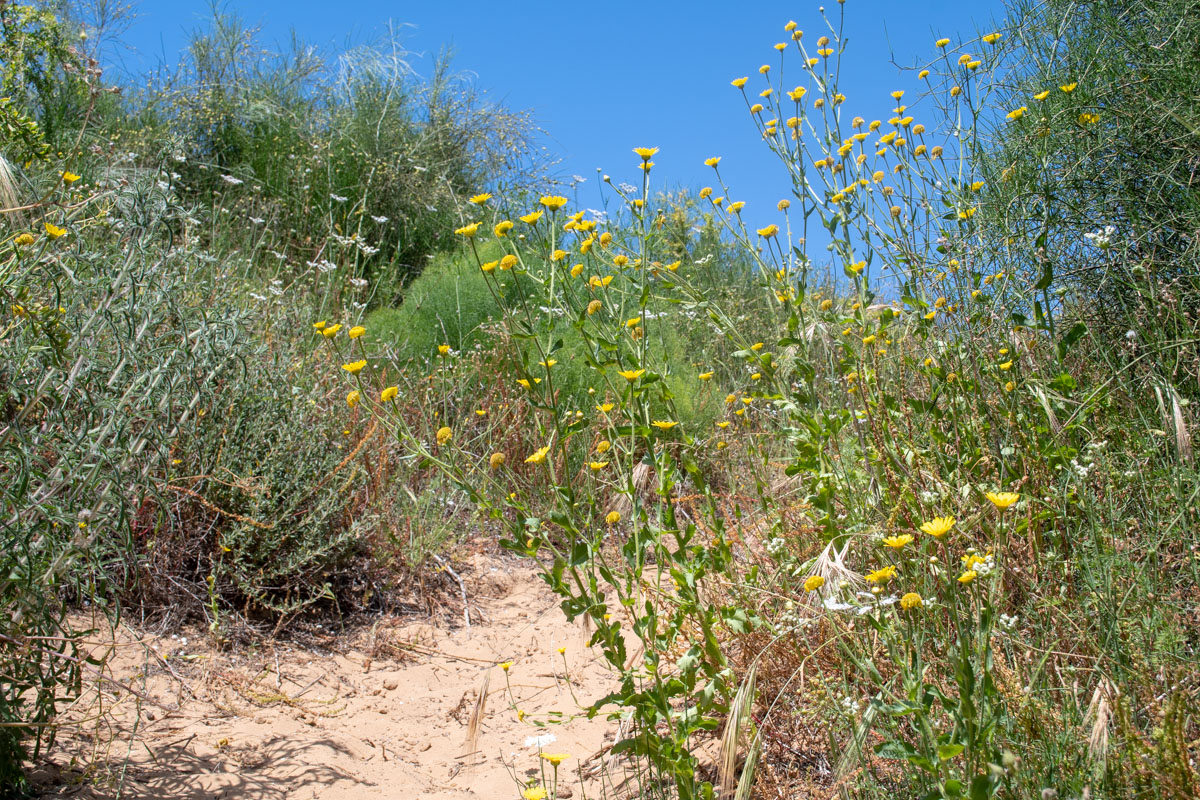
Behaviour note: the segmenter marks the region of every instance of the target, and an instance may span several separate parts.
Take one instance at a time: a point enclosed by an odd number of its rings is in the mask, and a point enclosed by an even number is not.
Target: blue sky
[[[294,29],[301,38],[331,51],[381,38],[389,22],[403,26],[403,41],[418,72],[427,73],[438,49],[452,46],[456,70],[470,72],[491,97],[515,108],[529,109],[548,134],[546,146],[561,159],[560,174],[586,176],[578,197],[583,205],[598,205],[597,166],[618,181],[639,182],[634,146],[659,146],[653,177],[659,186],[699,187],[711,181],[711,171],[701,163],[709,156],[722,155],[721,169],[734,198],[747,201],[745,219],[758,225],[775,219],[775,202],[789,193],[782,169],[762,144],[731,78],[754,74],[760,63],[779,63],[773,44],[788,40],[783,25],[794,19],[809,40],[825,33],[816,2],[704,2],[506,3],[451,0],[417,3],[347,0],[332,3],[307,0],[227,0],[223,7],[262,27],[264,44],[285,43]],[[849,46],[840,84],[851,113],[888,118],[892,104],[890,90],[915,87],[915,76],[902,77],[897,65],[910,66],[932,55],[936,37],[971,38],[1004,13],[1000,1],[908,3],[851,0],[826,4],[832,19],[844,8]],[[140,0],[137,19],[123,39],[134,49],[123,58],[130,73],[162,61],[174,63],[190,29],[203,26],[210,6],[206,0]]]

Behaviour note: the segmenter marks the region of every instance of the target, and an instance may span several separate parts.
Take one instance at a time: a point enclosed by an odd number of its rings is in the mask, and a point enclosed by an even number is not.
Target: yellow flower
[[[560,249],[555,249],[551,254],[550,258],[552,262],[557,262],[562,260],[566,258],[567,252]]]
[[[597,410],[601,412],[606,414],[611,412],[615,407],[614,403],[607,402],[596,406]]]
[[[639,147],[632,150],[644,161],[649,161],[660,149],[656,147],[653,148]]]
[[[593,461],[589,462],[589,466],[593,471],[597,471],[601,470],[607,466],[610,463],[606,461]]]
[[[705,166],[716,168],[721,160],[721,157],[710,157],[704,161]]]
[[[44,229],[47,235],[52,239],[56,239],[66,234],[67,230],[64,228],[59,227],[48,222],[44,222]]]
[[[989,492],[985,492],[985,497],[998,509],[1003,510],[1007,509],[1017,503],[1020,498],[1019,493],[1007,492]]]
[[[628,319],[625,323],[625,327],[630,328],[637,326],[641,321],[641,317],[639,316]]]
[[[750,348],[753,351],[757,352],[762,350],[764,346],[764,342],[757,342],[752,344]]]
[[[620,513],[614,510],[609,512],[605,517],[605,522],[609,525],[614,525],[620,521],[621,517]]]
[[[611,443],[606,440],[602,440],[597,444],[596,449],[597,453],[602,454],[608,451],[611,447]]]
[[[727,447],[727,443],[723,441],[718,441],[716,445],[717,450],[723,449]]]
[[[546,462],[550,446],[544,446],[525,459],[525,463],[541,464]]]
[[[341,323],[324,327],[321,331],[326,338],[331,338],[337,334],[342,327]]]
[[[510,220],[505,220],[498,223],[494,226],[494,234],[498,237],[505,237],[509,231],[513,228],[514,224]]]
[[[1071,93],[1076,89],[1078,84],[1073,82],[1068,84],[1062,85],[1060,86],[1060,90],[1065,93]]]
[[[773,223],[763,228],[757,230],[758,235],[767,238],[771,238],[777,235],[779,231],[779,227]]]
[[[947,46],[950,42],[950,38],[941,38],[936,41],[935,44],[938,48],[943,48]]]
[[[1015,388],[1015,383],[1011,381],[1005,383],[1004,388],[1006,392],[1012,392]]]
[[[909,592],[902,596],[900,600],[901,609],[910,610],[922,607],[923,605],[923,601],[920,595],[914,592]]]
[[[366,360],[360,360],[354,362],[343,364],[341,368],[352,374],[358,374],[367,364]]]
[[[438,353],[441,355],[445,355],[449,354],[450,350],[450,346],[447,344],[441,344],[437,346]]]
[[[540,209],[519,217],[519,220],[527,224],[534,225],[542,217],[544,212]]]
[[[727,428],[730,424],[729,421],[720,421],[715,423],[718,428],[723,429]]]
[[[1022,106],[1011,111],[1006,115],[1008,119],[1013,120],[1017,120],[1021,119],[1027,109],[1027,106]]]
[[[360,400],[361,396],[359,390],[353,390],[347,394],[346,401],[348,405],[352,408],[356,406]]]
[[[491,469],[497,469],[505,463],[505,454],[501,452],[495,452],[489,457],[488,464]]]
[[[327,324],[327,322],[323,320],[313,323],[313,328],[317,331],[323,331]]]
[[[588,315],[592,315],[603,308],[603,304],[601,300],[596,299],[591,301],[588,305],[586,310]]]
[[[481,269],[484,273],[489,273],[493,272],[499,263],[499,261],[495,261],[485,262],[480,265]]]
[[[381,393],[380,400],[385,403],[396,397],[398,393],[398,386],[391,386],[384,389]]]
[[[812,592],[817,590],[824,586],[826,582],[825,578],[819,575],[813,575],[806,579],[803,585],[804,590],[808,592]]]
[[[713,377],[714,373],[712,370],[708,372],[700,373],[697,378],[702,381],[708,381]]]
[[[998,32],[994,32],[984,36],[981,38],[984,42],[989,44],[993,44],[1001,38],[1002,34]]]
[[[885,583],[895,576],[897,570],[894,565],[889,565],[872,572],[866,575],[865,578],[868,582],[878,584]]]
[[[731,81],[731,85],[737,88],[742,88],[747,83],[748,79],[747,77],[742,77]]]
[[[968,584],[976,579],[978,574],[975,570],[967,570],[956,579],[963,584]]]
[[[1050,90],[1044,90],[1034,95],[1033,96],[1035,100],[1041,101],[1045,100],[1048,96],[1050,94]]]
[[[876,341],[876,335],[872,334],[862,338],[862,343],[868,346],[872,344]]]
[[[447,426],[443,426],[436,431],[436,440],[439,445],[444,445],[448,443],[452,437],[452,430]]]
[[[661,421],[657,420],[650,423],[655,427],[665,431],[670,429],[678,425],[678,421]]]
[[[518,259],[515,255],[507,254],[500,259],[499,264],[499,268],[503,271],[512,269],[518,263]]]
[[[60,174],[64,182],[69,184],[74,182],[80,179],[80,175],[73,173],[69,171],[65,171]]]
[[[582,262],[573,266],[570,270],[570,275],[573,277],[578,277],[582,272],[584,268]]]
[[[499,664],[500,668],[506,673],[510,670],[514,663],[515,662],[511,661],[506,661]]]
[[[622,254],[616,256],[613,261],[615,266],[619,267],[623,267],[627,264],[629,260],[627,256]]]
[[[636,380],[643,375],[647,371],[644,369],[639,369],[637,370],[623,370],[618,372],[619,375],[627,380],[627,381],[632,382]]]
[[[554,766],[557,766],[564,761],[572,757],[568,754],[564,753],[555,754],[541,753],[540,757],[549,762]]]
[[[27,246],[33,244],[36,238],[29,232],[23,232],[14,239],[15,244],[19,246]]]
[[[468,202],[478,205],[482,205],[492,198],[491,193],[484,193],[478,194],[470,198]]]
[[[955,525],[955,518],[951,516],[937,517],[927,522],[924,522],[920,527],[921,531],[939,540],[949,532]]]
[[[365,334],[366,330],[364,326],[353,326],[348,332],[349,338],[354,339],[358,338]]]
[[[899,549],[914,541],[914,537],[910,534],[902,534],[897,536],[889,537],[883,539],[883,544],[890,548]]]
[[[560,196],[542,196],[539,201],[540,204],[551,211],[556,211],[566,205],[567,201],[567,198]]]
[[[456,229],[454,233],[469,238],[475,236],[481,224],[479,221]]]

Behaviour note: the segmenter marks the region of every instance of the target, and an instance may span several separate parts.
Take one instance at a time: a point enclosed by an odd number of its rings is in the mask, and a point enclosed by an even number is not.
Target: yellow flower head
[[[341,368],[352,374],[358,374],[367,364],[366,360],[360,360],[354,362],[343,364]]]
[[[353,326],[348,332],[349,338],[354,339],[358,338],[364,335],[366,331],[365,327],[361,326]]]
[[[890,548],[899,549],[914,541],[914,537],[910,534],[902,534],[897,536],[887,537],[883,539],[883,544]]]
[[[546,760],[554,766],[557,766],[564,761],[572,757],[568,754],[564,753],[553,754],[547,753],[541,753],[540,755],[542,759]]]
[[[15,237],[14,241],[17,246],[27,246],[33,244],[36,238],[29,232],[24,232]]]
[[[901,608],[905,610],[911,610],[923,607],[923,601],[920,595],[914,592],[909,592],[902,596],[900,600]]]
[[[740,88],[744,87],[748,80],[748,78],[746,77],[743,77],[735,79],[730,83],[735,87]]]
[[[957,581],[963,584],[968,584],[975,580],[979,574],[974,570],[967,570],[958,577]]]
[[[986,43],[993,44],[1001,38],[1002,34],[998,32],[994,32],[986,35],[981,38]]]
[[[567,198],[560,196],[542,196],[539,201],[540,204],[551,211],[556,211],[566,205],[567,201]]]
[[[489,457],[488,464],[491,469],[497,469],[505,463],[505,454],[501,452],[495,452]]]
[[[468,199],[471,204],[482,205],[492,198],[492,194],[484,192],[486,193],[480,193]]]
[[[327,324],[327,322],[323,320],[313,323],[313,328],[317,331],[323,331]]]
[[[1068,84],[1062,85],[1060,86],[1060,90],[1065,93],[1071,93],[1076,89],[1078,84],[1073,82]]]
[[[607,513],[605,517],[605,522],[609,525],[615,525],[620,521],[621,517],[620,513],[614,510]]]
[[[502,271],[511,269],[518,264],[518,259],[515,255],[507,254],[501,258],[499,262],[499,267]]]
[[[658,429],[666,431],[671,429],[678,425],[678,421],[668,421],[654,420],[651,424]]]
[[[880,584],[885,583],[895,576],[897,570],[894,565],[888,565],[866,575],[865,578],[869,583]]]
[[[610,463],[606,461],[593,461],[589,463],[589,467],[594,471],[598,471],[603,469]]]
[[[61,173],[62,180],[68,184],[72,183],[80,179],[80,175],[74,173],[69,171],[65,171]]]
[[[67,233],[67,230],[48,222],[44,222],[44,229],[46,233],[51,239],[55,239],[59,238]]]
[[[447,426],[443,426],[436,431],[436,440],[438,444],[443,446],[449,442],[452,437],[452,430]]]
[[[469,238],[474,237],[478,231],[481,224],[479,221],[456,229],[454,233]]]
[[[395,398],[398,393],[398,386],[391,386],[384,389],[381,393],[380,400],[385,403]]]
[[[705,166],[716,168],[718,165],[721,159],[720,157],[710,157],[704,161]]]
[[[825,578],[819,575],[812,575],[806,579],[803,585],[804,590],[808,592],[813,592],[823,587],[826,582]]]
[[[649,161],[660,149],[656,147],[650,148],[643,147],[639,147],[632,150],[644,161]]]
[[[514,223],[508,220],[504,220],[494,225],[494,234],[498,237],[505,237],[510,230],[514,227]]]
[[[757,230],[758,235],[764,238],[771,238],[776,236],[779,231],[778,225],[772,224]]]
[[[352,408],[356,406],[360,400],[361,396],[359,390],[353,390],[347,394],[346,401],[348,405]]]
[[[522,791],[522,796],[523,800],[546,800],[547,796],[546,790],[542,787],[531,787]]]
[[[619,375],[627,380],[627,381],[632,382],[636,380],[643,375],[647,371],[644,369],[639,369],[637,370],[623,370],[618,372]]]
[[[1007,492],[989,492],[985,493],[986,498],[998,509],[1003,510],[1007,509],[1017,503],[1020,498],[1019,493]]]
[[[331,338],[337,334],[343,326],[340,324],[335,324],[324,327],[321,331],[326,338]]]
[[[1042,101],[1046,99],[1050,94],[1050,90],[1044,90],[1038,93],[1033,96],[1035,100]]]
[[[601,300],[596,299],[590,302],[587,307],[587,314],[592,315],[599,311],[604,306]]]
[[[602,440],[597,444],[596,449],[597,453],[602,454],[608,451],[611,447],[611,443],[606,440]]]
[[[540,209],[518,217],[520,221],[533,226],[543,216],[544,211]]]
[[[711,379],[714,375],[713,370],[708,372],[700,373],[697,378],[702,381],[707,381]]]
[[[943,48],[947,46],[950,42],[950,38],[941,38],[936,41],[935,44],[938,48]]]
[[[525,459],[525,463],[541,464],[546,462],[550,446],[544,446]]]
[[[946,516],[942,517],[937,517],[927,522],[922,523],[920,530],[924,533],[937,539],[940,539],[948,533],[955,525],[955,518],[951,516]]]

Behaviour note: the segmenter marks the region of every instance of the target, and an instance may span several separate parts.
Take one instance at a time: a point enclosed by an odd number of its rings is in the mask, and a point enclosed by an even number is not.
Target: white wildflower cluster
[[[240,185],[244,183],[244,181],[232,175],[226,174],[222,174],[221,178],[225,183],[231,186],[235,186]]]
[[[306,262],[309,267],[314,268],[324,274],[337,269],[336,265],[326,259],[320,259],[318,260]]]
[[[1106,225],[1103,229],[1098,231],[1085,233],[1084,238],[1089,244],[1102,250],[1106,250],[1111,247],[1113,238],[1118,231],[1113,225]]]
[[[786,541],[780,537],[774,537],[767,542],[766,547],[769,553],[773,556],[777,558],[786,551]]]
[[[350,278],[349,281],[354,288],[359,289],[363,289],[367,287],[369,282],[365,279],[361,278]]]
[[[1010,631],[1015,629],[1019,621],[1018,616],[1005,614],[999,614],[998,620],[1000,627]]]

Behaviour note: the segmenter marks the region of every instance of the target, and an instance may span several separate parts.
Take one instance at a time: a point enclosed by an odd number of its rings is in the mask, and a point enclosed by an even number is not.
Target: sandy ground
[[[548,588],[523,564],[495,555],[478,555],[465,574],[473,616],[469,630],[460,617],[383,619],[351,633],[316,637],[315,645],[279,644],[223,653],[211,647],[204,633],[192,629],[138,640],[126,631],[112,666],[113,677],[145,695],[143,718],[136,732],[131,725],[136,698],[118,688],[104,694],[118,706],[110,721],[66,732],[38,770],[47,797],[204,799],[213,798],[320,798],[330,800],[380,798],[518,798],[525,781],[551,777],[537,753],[569,753],[556,786],[558,797],[597,796],[597,775],[618,772],[607,751],[616,736],[616,723],[582,716],[581,707],[610,692],[615,678],[588,652],[583,624],[567,624]],[[468,727],[482,691],[487,695],[473,745]],[[103,765],[83,773],[78,764]],[[514,661],[507,675],[499,664]]]

